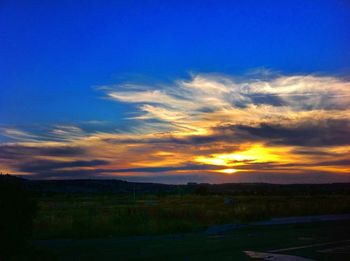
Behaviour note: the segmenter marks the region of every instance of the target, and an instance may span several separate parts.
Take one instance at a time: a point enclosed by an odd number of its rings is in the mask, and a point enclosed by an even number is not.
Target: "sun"
[[[234,169],[229,168],[231,169],[223,169],[218,171],[218,172],[228,174],[232,174],[238,171]]]

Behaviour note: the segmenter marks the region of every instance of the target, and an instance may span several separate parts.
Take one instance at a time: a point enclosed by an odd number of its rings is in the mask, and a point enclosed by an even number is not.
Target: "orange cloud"
[[[26,130],[2,127],[1,134],[13,141],[0,144],[0,166],[6,171],[36,175],[40,177],[65,177],[70,171],[92,176],[94,171],[100,175],[113,176],[150,176],[161,173],[168,175],[181,174],[184,180],[187,175],[206,175],[211,173],[252,175],[247,173],[302,173],[306,175],[314,172],[349,175],[350,164],[347,160],[350,155],[350,82],[337,77],[308,75],[281,76],[258,79],[235,78],[223,75],[199,74],[186,81],[179,80],[168,86],[160,85],[155,86],[130,84],[117,86],[106,86],[99,88],[114,102],[135,104],[134,116],[129,117],[129,121],[137,123],[126,131],[85,131],[77,125],[55,125],[45,133],[32,133]],[[30,172],[27,167],[32,161],[37,165]],[[69,164],[57,164],[63,162],[72,162]]]

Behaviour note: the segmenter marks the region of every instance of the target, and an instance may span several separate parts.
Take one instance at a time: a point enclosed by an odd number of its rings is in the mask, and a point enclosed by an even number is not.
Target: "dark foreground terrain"
[[[15,252],[9,260],[131,260],[135,259],[164,260],[249,260],[253,257],[269,260],[285,260],[282,255],[294,255],[316,260],[349,260],[350,218],[338,218],[350,213],[350,184],[293,185],[249,184],[230,184],[214,185],[204,184],[168,185],[145,183],[136,183],[114,180],[88,180],[38,181],[18,180],[36,203],[36,210],[32,222],[31,236],[25,249]],[[307,218],[313,215],[331,215],[336,218]],[[313,222],[292,224],[291,220],[304,220]],[[8,177],[1,177],[0,181],[6,187],[4,180],[13,179]],[[282,218],[282,222],[270,222],[274,218]]]
[[[210,235],[203,233],[197,233],[155,236],[121,237],[100,238],[96,239],[35,240],[32,244],[37,252],[45,255],[53,260],[180,260],[252,260],[244,251],[267,254],[271,257],[265,260],[299,260],[297,259],[278,259],[279,255],[302,257],[313,260],[322,260],[327,261],[332,260],[349,260],[350,254],[350,221],[334,221],[332,222],[320,222],[303,224],[260,226],[250,226],[236,229],[226,233]]]
[[[53,195],[57,194],[62,195],[75,195],[79,194],[90,195],[103,194],[132,195],[155,195],[159,196],[168,195],[199,194],[246,195],[298,195],[345,194],[350,195],[350,183],[316,184],[292,184],[286,185],[262,183],[234,183],[218,184],[196,183],[189,183],[186,185],[178,185],[151,183],[128,182],[121,180],[101,180],[87,179],[85,180],[24,180],[28,189],[42,195]]]

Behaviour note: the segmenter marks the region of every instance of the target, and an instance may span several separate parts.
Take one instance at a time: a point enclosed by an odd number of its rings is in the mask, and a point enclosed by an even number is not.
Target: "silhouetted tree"
[[[195,194],[200,195],[208,195],[209,193],[209,187],[201,185],[197,187],[196,187],[194,191]]]
[[[31,236],[33,219],[36,211],[36,204],[31,195],[25,188],[23,180],[9,175],[1,175],[0,178],[0,260],[7,260],[21,251],[25,246],[29,237]]]

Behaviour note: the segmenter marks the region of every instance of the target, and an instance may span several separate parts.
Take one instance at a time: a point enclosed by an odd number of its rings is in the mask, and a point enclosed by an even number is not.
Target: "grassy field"
[[[172,195],[159,197],[153,196],[145,196],[135,199],[126,196],[110,195],[79,196],[75,195],[67,196],[60,195],[47,197],[38,197],[39,209],[34,222],[34,239],[103,237],[110,236],[145,235],[170,234],[174,233],[195,232],[204,230],[209,226],[217,224],[252,221],[276,217],[327,214],[350,213],[350,195],[292,196],[235,196],[233,204],[224,204],[225,196],[210,195],[206,196],[194,195]]]
[[[55,260],[59,261],[80,260],[253,260],[245,255],[244,251],[256,251],[267,252],[274,250],[281,254],[295,255],[321,261],[349,261],[350,249],[349,241],[350,225],[348,221],[307,224],[287,225],[280,225],[268,227],[251,227],[241,228],[224,235],[207,236],[203,233],[162,236],[122,237],[103,238],[99,239],[67,240],[45,240],[32,242],[37,252],[33,254],[33,260]]]

